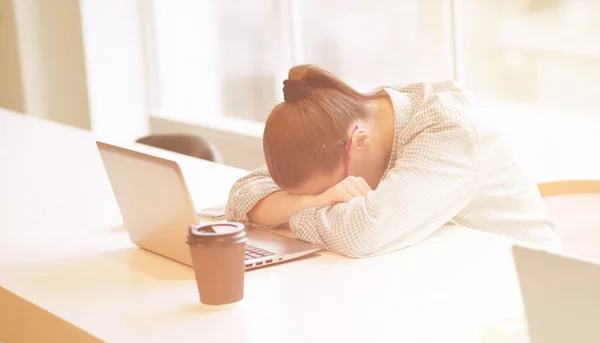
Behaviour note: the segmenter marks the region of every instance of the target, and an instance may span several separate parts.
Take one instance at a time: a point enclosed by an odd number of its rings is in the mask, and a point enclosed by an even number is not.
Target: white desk
[[[376,258],[352,261],[327,252],[314,257],[246,273],[245,299],[231,311],[212,312],[200,305],[192,270],[188,267],[136,248],[121,227],[121,219],[91,133],[0,110],[0,340],[6,343],[41,342],[327,342],[493,342],[481,339],[484,323],[521,316],[521,300],[507,240],[461,228],[446,229],[413,248]],[[180,162],[199,207],[225,202],[230,183],[245,172],[178,155],[160,152]]]

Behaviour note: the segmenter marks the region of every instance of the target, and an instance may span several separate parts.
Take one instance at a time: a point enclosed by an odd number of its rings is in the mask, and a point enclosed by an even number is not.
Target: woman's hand
[[[347,202],[356,197],[365,196],[372,190],[366,181],[361,177],[349,176],[342,181],[321,194],[317,196],[319,202],[323,207],[333,205],[338,203]]]

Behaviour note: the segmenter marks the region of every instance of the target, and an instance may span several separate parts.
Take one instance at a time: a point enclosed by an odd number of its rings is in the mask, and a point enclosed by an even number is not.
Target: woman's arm
[[[275,226],[288,223],[291,217],[305,209],[325,206],[318,202],[318,197],[306,195],[297,195],[282,191],[278,191],[267,196],[256,204],[248,213],[248,218],[250,222],[267,226]]]
[[[459,213],[475,197],[475,134],[472,128],[455,118],[433,123],[402,148],[395,167],[390,171],[377,189],[362,197],[355,198],[346,203],[340,203],[328,208],[313,208],[304,210],[291,218],[290,227],[297,238],[321,245],[328,249],[349,257],[367,257],[397,250],[417,243],[441,227]]]
[[[225,212],[226,219],[230,221],[247,222],[265,226],[275,226],[287,223],[292,216],[307,208],[320,207],[326,205],[321,203],[319,198],[312,196],[304,196],[296,195],[280,190],[271,178],[266,167],[262,166],[252,172],[234,183],[231,190]]]

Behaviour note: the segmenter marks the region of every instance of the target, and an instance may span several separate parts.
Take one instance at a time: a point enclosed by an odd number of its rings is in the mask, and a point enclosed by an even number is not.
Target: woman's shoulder
[[[418,137],[423,133],[450,131],[465,132],[474,138],[476,130],[476,123],[473,119],[472,96],[453,81],[443,81],[434,83],[416,83],[394,88],[386,88],[394,106],[396,121],[397,144],[396,148],[401,150],[404,145]]]
[[[465,119],[471,111],[475,102],[473,95],[454,81],[442,81],[431,83],[414,83],[402,86],[383,88],[389,95],[394,107],[397,119],[405,124],[409,121],[416,119],[427,121],[439,122],[440,120]]]
[[[395,86],[384,86],[380,88],[388,91],[388,93],[400,93],[410,97],[416,102],[425,103],[434,99],[450,96],[463,98],[466,100],[472,101],[473,95],[465,88],[455,81],[451,80],[442,80],[444,81],[432,82],[424,82],[412,83]]]

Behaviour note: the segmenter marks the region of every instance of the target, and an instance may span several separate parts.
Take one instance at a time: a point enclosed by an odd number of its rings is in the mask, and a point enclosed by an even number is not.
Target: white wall
[[[98,136],[113,140],[133,140],[148,133],[147,85],[146,60],[143,7],[148,2],[143,0],[66,0],[54,1],[32,0],[0,0],[0,106],[31,115],[94,131]]]
[[[90,128],[86,73],[84,63],[84,56],[78,0],[45,1],[33,0],[13,0],[14,19],[24,95],[24,111],[29,114],[86,129]]]
[[[20,112],[25,110],[22,85],[16,33],[13,12],[13,7],[12,0],[0,0],[0,106],[9,109]]]

